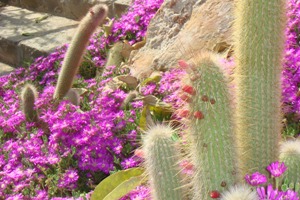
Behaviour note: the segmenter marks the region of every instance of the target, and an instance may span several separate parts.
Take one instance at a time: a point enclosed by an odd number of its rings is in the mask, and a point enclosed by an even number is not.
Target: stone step
[[[15,69],[16,68],[14,68],[11,66],[4,63],[1,63],[0,61],[0,76],[2,76],[11,72]]]
[[[133,0],[0,0],[4,4],[6,4],[39,12],[45,12],[53,15],[60,16],[68,18],[75,20],[80,20],[85,14],[91,6],[97,3],[102,3],[108,5],[109,9],[109,16],[110,18],[114,17],[119,16],[126,10],[132,1]]]
[[[29,61],[39,56],[46,55],[53,51],[58,47],[62,45],[70,42],[78,23],[77,21],[44,13],[39,13],[13,6],[0,7],[0,62],[3,62],[13,66],[19,66],[25,61]]]

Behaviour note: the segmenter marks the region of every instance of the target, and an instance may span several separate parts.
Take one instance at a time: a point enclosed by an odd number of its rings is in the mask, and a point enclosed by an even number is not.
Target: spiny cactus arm
[[[36,88],[31,84],[27,83],[22,89],[21,93],[21,97],[23,109],[26,119],[26,121],[31,122],[35,121],[36,123],[38,120],[38,114],[34,107],[35,101],[35,100],[37,97],[38,96]]]
[[[78,70],[83,57],[84,53],[89,41],[89,39],[96,29],[104,20],[107,15],[107,10],[108,10],[107,6],[103,5],[96,5],[92,7],[85,17],[82,19],[76,32],[66,53],[60,73],[58,79],[54,95],[54,99],[62,99],[66,94],[72,86],[74,78]]]
[[[280,140],[281,126],[281,78],[282,55],[284,46],[285,8],[286,0],[274,0],[270,1],[260,0],[236,0],[236,20],[234,25],[235,37],[235,58],[236,62],[235,77],[237,88],[236,92],[237,96],[237,113],[236,117],[238,146],[239,150],[239,166],[241,167],[240,180],[242,180],[245,174],[251,174],[257,171],[267,174],[265,167],[278,158],[278,145]]]
[[[192,100],[190,104],[190,112],[193,117],[190,121],[191,159],[192,157],[196,173],[193,180],[194,194],[194,199],[206,200],[211,199],[210,195],[213,193],[220,193],[235,183],[237,170],[236,163],[236,146],[234,136],[233,108],[232,101],[229,90],[229,80],[221,65],[220,58],[216,55],[209,53],[203,53],[193,60],[194,71],[191,77],[195,76],[199,77],[189,82],[194,90],[187,90],[187,86],[183,87],[184,91],[189,92],[192,96]]]
[[[174,142],[171,137],[174,131],[171,127],[164,125],[154,125],[147,131],[143,140],[143,151],[145,155],[145,166],[146,170],[149,175],[150,184],[151,188],[151,193],[154,200],[182,200],[183,196],[182,187],[180,179],[180,174],[178,157],[178,150],[174,147]]]
[[[280,147],[280,157],[279,157],[281,162],[284,162],[285,166],[287,166],[287,170],[284,174],[284,178],[289,179],[287,180],[291,183],[297,184],[295,183],[300,183],[300,140],[297,140],[293,141],[287,141],[282,143]]]

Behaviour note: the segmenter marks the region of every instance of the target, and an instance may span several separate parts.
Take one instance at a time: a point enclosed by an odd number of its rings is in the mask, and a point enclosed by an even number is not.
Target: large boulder
[[[175,65],[179,59],[183,59],[187,60],[202,50],[207,50],[219,52],[223,52],[229,49],[232,44],[233,7],[234,5],[233,0],[166,0],[162,6],[158,11],[156,15],[152,20],[147,31],[147,41],[145,46],[137,51],[132,53],[131,58],[131,68],[132,74],[138,77],[147,77],[153,70],[162,69],[162,68],[167,69]]]

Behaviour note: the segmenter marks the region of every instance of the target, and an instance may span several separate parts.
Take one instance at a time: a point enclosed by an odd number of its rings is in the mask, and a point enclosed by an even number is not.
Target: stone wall
[[[49,13],[54,15],[66,17],[72,19],[79,20],[83,17],[90,7],[97,3],[103,3],[109,6],[110,11],[109,13],[109,17],[118,16],[127,9],[128,6],[131,2],[131,0],[0,0],[2,2],[11,5],[36,11]]]

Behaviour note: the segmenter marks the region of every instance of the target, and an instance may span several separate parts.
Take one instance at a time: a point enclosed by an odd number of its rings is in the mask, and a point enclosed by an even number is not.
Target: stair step
[[[4,63],[1,63],[0,61],[0,76],[2,76],[11,72],[15,69],[16,68],[14,68],[11,66]]]
[[[28,61],[31,58],[35,58],[39,56],[46,55],[53,51],[58,47],[62,45],[70,42],[78,23],[77,21],[44,13],[39,13],[13,6],[0,7],[0,61],[15,66],[20,66],[24,61]]]
[[[0,0],[1,1],[9,5],[23,8],[28,9],[33,11],[50,13],[51,14],[68,18],[76,20],[80,20],[85,14],[88,10],[93,5],[97,3],[102,3],[108,5],[109,9],[109,17],[121,16],[121,15],[128,7],[133,0],[75,0]]]

